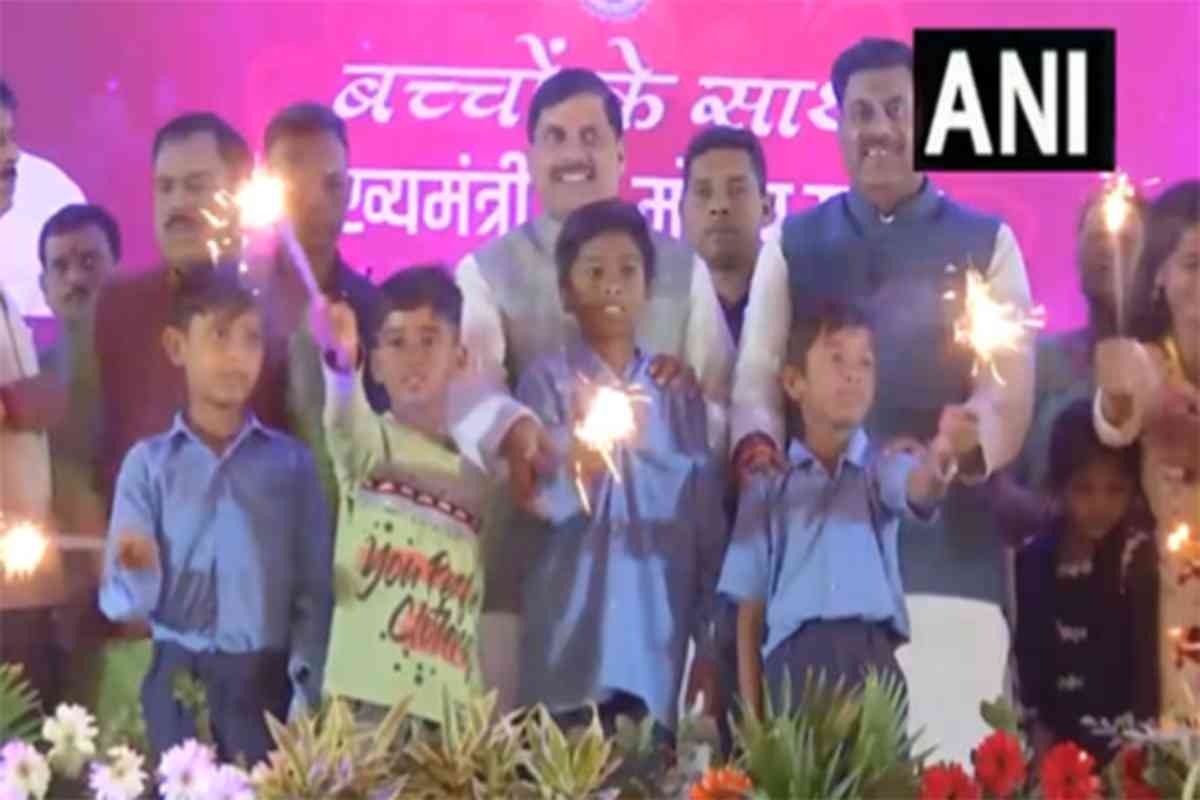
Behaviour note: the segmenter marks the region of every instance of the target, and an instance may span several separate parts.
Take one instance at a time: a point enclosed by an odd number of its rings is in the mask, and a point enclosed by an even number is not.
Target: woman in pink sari
[[[1098,435],[1109,445],[1124,445],[1140,439],[1143,452],[1142,481],[1157,527],[1162,564],[1160,610],[1160,648],[1163,709],[1168,721],[1182,713],[1200,725],[1200,387],[1200,180],[1177,183],[1155,202],[1150,215],[1143,255],[1130,304],[1131,337],[1103,340],[1096,351],[1097,393],[1094,414]],[[1180,532],[1185,524],[1191,535],[1186,540]]]

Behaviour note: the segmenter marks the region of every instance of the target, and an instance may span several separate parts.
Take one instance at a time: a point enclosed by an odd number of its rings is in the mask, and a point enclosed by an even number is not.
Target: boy
[[[696,640],[697,661],[713,675],[711,625],[714,591],[728,527],[722,509],[722,487],[707,442],[705,405],[700,395],[660,388],[649,374],[654,354],[639,350],[634,335],[654,276],[655,250],[645,221],[635,205],[607,199],[581,207],[568,216],[555,251],[563,302],[579,326],[564,348],[532,364],[518,384],[517,398],[537,414],[560,450],[569,454],[539,498],[551,532],[524,585],[522,703],[544,702],[566,727],[587,721],[589,703],[596,702],[604,728],[611,733],[619,713],[637,720],[652,716],[657,738],[667,740],[674,728],[689,636]],[[574,434],[601,386],[641,397],[631,403],[636,429],[612,456],[619,479]]]
[[[247,408],[264,360],[263,318],[250,291],[241,285],[234,271],[198,270],[183,277],[162,339],[171,362],[184,371],[188,403],[169,431],[139,442],[125,458],[117,483],[100,595],[101,610],[114,622],[148,617],[154,641],[153,658],[141,692],[150,745],[159,753],[195,734],[193,721],[173,695],[178,675],[190,674],[204,685],[219,756],[226,761],[242,756],[251,764],[263,759],[272,746],[263,714],[285,719],[294,687],[315,703],[327,640],[331,602],[330,520],[312,458],[298,442],[263,425]]]
[[[442,721],[444,699],[463,700],[479,680],[477,633],[483,586],[478,542],[487,483],[481,469],[461,457],[448,436],[447,387],[467,361],[460,339],[462,295],[446,271],[435,266],[406,269],[381,285],[369,353],[369,368],[386,390],[390,411],[377,416],[368,404],[361,373],[364,368],[355,313],[346,302],[312,309],[313,336],[325,353],[325,430],[341,496],[335,563],[336,604],[324,690],[360,701],[362,718],[378,717],[407,697],[411,714],[432,722]]]
[[[861,427],[874,402],[876,373],[873,333],[865,316],[853,307],[828,301],[796,324],[781,383],[795,408],[802,431],[789,450],[789,468],[779,475],[756,477],[744,491],[718,590],[738,601],[738,674],[743,703],[762,715],[762,673],[778,709],[785,680],[790,682],[792,703],[798,702],[809,669],[823,669],[830,682],[842,678],[850,688],[861,683],[869,666],[901,675],[893,651],[910,633],[897,555],[899,522],[905,516],[928,520],[953,478],[957,456],[971,452],[978,443],[978,421],[963,407],[944,408],[935,440],[920,458],[901,452],[875,453]]]

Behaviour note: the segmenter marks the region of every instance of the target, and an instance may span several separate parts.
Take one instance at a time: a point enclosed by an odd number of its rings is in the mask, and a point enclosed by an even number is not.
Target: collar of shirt
[[[533,220],[531,227],[531,238],[535,246],[552,260],[557,243],[563,227],[563,222],[552,217],[548,214],[543,214]]]
[[[890,215],[882,215],[864,195],[853,187],[847,192],[847,204],[853,217],[865,230],[875,230],[899,221],[907,222],[926,220],[932,217],[939,207],[941,194],[927,177],[923,177],[921,186],[915,194],[902,201]]]
[[[274,438],[277,434],[262,424],[255,414],[249,413],[242,428],[218,459],[223,460],[232,457],[245,440],[255,432],[269,438]],[[208,449],[208,444],[194,431],[188,423],[183,412],[177,412],[170,430],[170,440],[174,443],[181,439],[189,440]]]
[[[862,428],[858,428],[852,435],[843,453],[839,458],[834,479],[841,475],[845,463],[850,463],[860,470],[865,468],[869,445],[869,438]],[[816,466],[824,468],[801,439],[795,437],[789,445],[788,458],[794,468],[806,470]]]
[[[622,375],[617,375],[613,370],[580,336],[567,343],[566,358],[568,369],[572,375],[582,375],[592,380],[602,380],[607,383],[631,383],[642,369],[646,359],[641,349],[635,346],[634,355],[627,365]]]

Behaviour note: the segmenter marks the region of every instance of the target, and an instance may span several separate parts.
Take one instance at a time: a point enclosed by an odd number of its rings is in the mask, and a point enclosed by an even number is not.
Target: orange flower
[[[1063,742],[1051,748],[1044,758],[1041,770],[1041,778],[1044,800],[1094,800],[1100,796],[1100,779],[1094,774],[1095,760],[1091,755],[1071,742]]]
[[[976,779],[988,793],[999,798],[1009,798],[1026,780],[1026,764],[1020,743],[1013,735],[1002,731],[997,731],[985,739],[972,755]]]
[[[749,777],[744,773],[738,770],[730,768],[714,768],[707,771],[700,782],[692,786],[689,795],[690,800],[744,800],[753,789],[753,785]]]

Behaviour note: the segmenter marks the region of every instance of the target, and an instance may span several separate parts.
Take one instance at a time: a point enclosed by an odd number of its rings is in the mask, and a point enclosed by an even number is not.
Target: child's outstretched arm
[[[161,510],[153,483],[147,450],[140,444],[133,448],[125,458],[118,477],[104,560],[103,576],[99,591],[99,606],[107,618],[120,622],[147,619],[156,609],[162,586],[162,567],[157,539]]]
[[[558,389],[552,372],[545,362],[537,362],[524,372],[516,388],[515,398],[534,414],[553,451],[553,464],[545,463],[539,472],[540,480],[534,495],[533,511],[553,524],[559,524],[584,511],[572,472],[572,454],[581,455],[573,437],[571,398],[562,396]],[[584,480],[590,495],[594,499],[594,481]]]
[[[311,707],[316,707],[319,701],[333,605],[332,572],[333,568],[332,521],[312,458],[307,450],[298,449],[293,482],[297,493],[295,568],[296,576],[292,606],[290,641],[289,676],[304,692]]]
[[[363,357],[355,312],[347,302],[313,304],[310,310],[310,327],[320,355],[324,375],[325,395],[323,420],[327,447],[340,485],[344,485],[361,471],[362,461],[369,460],[371,446],[381,441],[378,417],[371,408],[363,386],[362,365]]]
[[[919,515],[926,516],[932,512],[945,496],[958,471],[960,460],[977,454],[981,446],[980,419],[974,411],[966,406],[947,406],[942,413],[937,434],[908,474],[906,485],[907,505]]]

